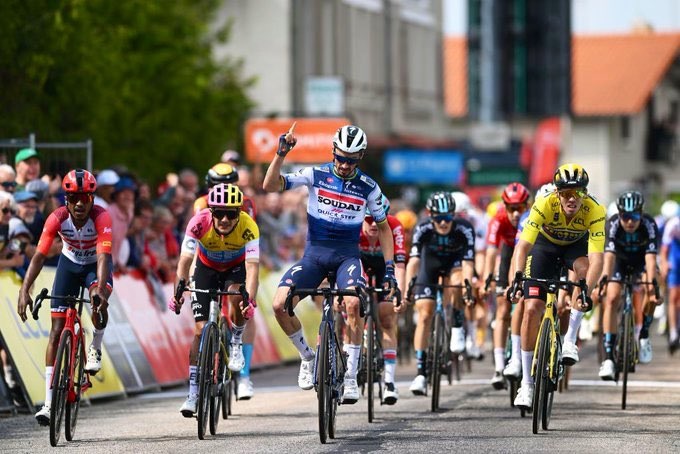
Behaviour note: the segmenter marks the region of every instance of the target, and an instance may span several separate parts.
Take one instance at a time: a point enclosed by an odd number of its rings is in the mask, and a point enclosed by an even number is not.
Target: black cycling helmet
[[[616,203],[619,212],[621,213],[628,212],[626,213],[635,212],[642,212],[644,204],[644,197],[640,192],[636,191],[626,191],[619,196]]]
[[[440,191],[432,194],[428,199],[426,203],[426,207],[431,215],[444,214],[453,214],[456,208],[456,204],[454,199],[450,192],[446,192]]]
[[[587,173],[583,167],[577,164],[569,163],[561,166],[556,170],[553,178],[553,182],[557,190],[576,188],[579,189],[583,189],[587,188],[589,182],[589,178]]]
[[[219,163],[210,168],[205,177],[205,183],[209,188],[221,183],[236,183],[239,178],[238,172],[231,165],[224,163]]]

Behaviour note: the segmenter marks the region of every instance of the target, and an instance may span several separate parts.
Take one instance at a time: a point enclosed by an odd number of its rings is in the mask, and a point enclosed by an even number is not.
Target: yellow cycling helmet
[[[396,213],[395,217],[397,218],[402,225],[404,229],[409,230],[413,229],[417,223],[418,219],[417,215],[412,210],[405,209]]]
[[[223,183],[234,183],[238,181],[239,177],[238,172],[231,165],[224,163],[219,163],[210,168],[205,177],[205,184],[209,187],[215,186],[216,184]]]
[[[583,167],[577,164],[571,163],[560,165],[560,167],[554,173],[553,182],[557,190],[575,188],[587,188],[589,181],[589,176]]]
[[[242,206],[243,202],[243,195],[238,186],[230,184],[218,184],[211,188],[208,198],[208,205],[212,208],[238,208]]]

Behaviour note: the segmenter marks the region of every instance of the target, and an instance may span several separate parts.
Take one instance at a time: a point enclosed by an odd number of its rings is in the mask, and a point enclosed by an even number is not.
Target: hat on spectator
[[[36,179],[27,183],[25,188],[26,190],[32,192],[37,196],[38,200],[44,199],[48,193],[49,189],[49,184],[44,181],[40,179]]]
[[[239,153],[233,150],[227,150],[222,154],[221,161],[223,162],[227,162],[225,163],[232,162],[239,163],[240,161],[240,157]]]
[[[35,149],[29,148],[24,148],[17,152],[15,156],[15,165],[19,163],[20,162],[27,160],[33,157],[39,158],[39,155]]]
[[[134,191],[136,191],[137,187],[136,184],[132,178],[125,176],[121,178],[115,185],[114,194],[115,194],[127,189]]]
[[[38,200],[38,196],[33,192],[29,191],[21,191],[14,194],[14,199],[16,203],[22,203],[32,199],[37,201]]]
[[[111,185],[115,185],[119,182],[120,178],[114,170],[108,169],[100,171],[96,178],[98,186]]]

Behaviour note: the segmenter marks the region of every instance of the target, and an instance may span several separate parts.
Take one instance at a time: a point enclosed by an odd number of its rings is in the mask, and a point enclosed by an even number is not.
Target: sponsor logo
[[[110,227],[104,227],[103,232],[104,233],[112,233],[112,228]]]
[[[348,269],[348,273],[351,277],[356,268],[356,265],[352,264]]]
[[[347,285],[350,285],[354,283],[354,279],[350,279],[347,281]]]
[[[529,287],[529,293],[528,291],[529,296],[539,296],[540,292],[540,291],[539,287],[535,287],[531,286],[533,287]]]
[[[333,199],[319,195],[317,201],[322,204],[327,205],[334,206],[332,207],[348,210],[360,212],[363,208],[363,206],[342,201]]]
[[[369,178],[365,175],[361,175],[360,178],[360,180],[367,184],[369,187],[374,188],[376,185],[376,183],[374,182]]]
[[[585,227],[585,224],[584,219],[579,217],[580,218],[576,218],[573,223],[576,225],[580,225]]]
[[[203,228],[201,224],[195,224],[191,229],[191,233],[195,236],[200,238],[202,234]]]
[[[554,213],[553,220],[555,222],[557,222],[559,219],[559,213]]]
[[[256,249],[254,248],[246,248],[246,252],[247,254],[251,254],[256,252]]]
[[[111,247],[112,245],[111,241],[103,241],[102,244],[105,247]]]
[[[291,284],[293,283],[292,279],[286,279],[285,282],[287,284]]]
[[[332,177],[327,177],[326,180],[327,183],[333,183],[333,181],[334,181]]]
[[[247,241],[251,241],[255,239],[255,235],[253,233],[250,229],[247,229],[243,232],[242,237],[243,239]]]
[[[602,231],[597,232],[591,233],[592,236],[597,237],[601,237],[605,236],[604,232]]]
[[[291,270],[291,275],[293,275],[302,270],[303,267],[298,265],[299,266],[294,266]]]

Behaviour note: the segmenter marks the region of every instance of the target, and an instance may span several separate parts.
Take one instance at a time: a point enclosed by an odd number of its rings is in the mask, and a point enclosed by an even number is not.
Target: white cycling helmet
[[[338,129],[335,134],[333,141],[334,147],[343,152],[349,154],[355,154],[360,153],[367,148],[367,139],[366,135],[362,129],[353,125],[345,125]]]
[[[666,200],[661,206],[660,212],[662,216],[666,220],[668,220],[679,213],[679,205],[676,201],[672,200]]]
[[[535,196],[536,200],[537,199],[541,197],[546,197],[556,190],[555,185],[552,183],[546,183],[540,187]]]
[[[459,191],[455,191],[451,193],[451,194],[455,201],[456,212],[468,212],[471,210],[472,206],[470,198],[467,194]]]

